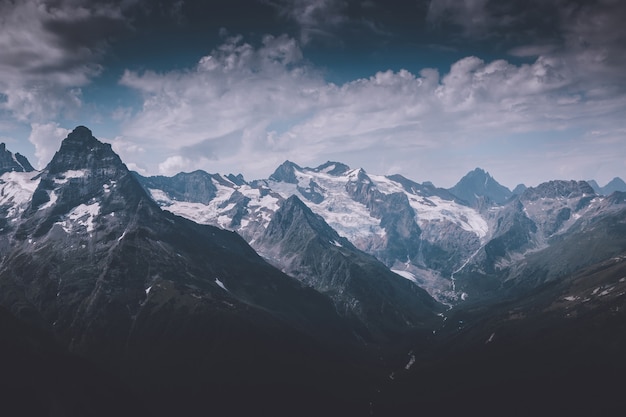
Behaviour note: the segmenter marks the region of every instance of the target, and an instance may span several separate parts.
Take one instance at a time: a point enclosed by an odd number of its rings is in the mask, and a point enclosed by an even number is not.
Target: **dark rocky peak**
[[[272,175],[270,175],[269,179],[279,182],[284,182],[296,184],[298,183],[295,173],[296,170],[302,170],[302,168],[292,162],[287,160],[276,169]]]
[[[101,142],[93,136],[92,132],[87,128],[83,126],[79,126],[72,131],[63,141],[59,150],[55,154],[51,161],[47,166],[43,172],[48,176],[54,176],[58,174],[62,174],[68,171],[83,170],[88,170],[94,175],[102,175],[111,176],[118,171],[123,171],[127,172],[127,169],[119,157],[112,149],[110,144]]]
[[[480,168],[477,168],[467,174],[453,187],[449,189],[451,193],[473,206],[476,204],[479,197],[486,197],[496,204],[501,205],[505,203],[512,195],[511,191],[497,182],[489,173]]]
[[[338,233],[327,224],[322,217],[312,212],[310,208],[294,194],[282,202],[281,206],[274,215],[272,220],[269,224],[265,234],[265,243],[275,243],[289,237],[289,246],[290,250],[296,251],[306,245],[310,239],[319,237],[320,241],[324,246],[328,246],[332,244],[339,245],[353,249],[353,245],[346,239],[338,235]]]
[[[349,171],[350,167],[342,163],[338,162],[331,161],[327,161],[327,162],[321,165],[314,169],[315,172],[324,172],[334,176],[339,176],[343,175]]]
[[[321,217],[315,214],[295,195],[284,201],[273,217],[259,243],[273,259],[279,260],[280,266],[290,274],[331,298],[340,314],[354,322],[356,332],[361,338],[385,341],[390,334],[398,335],[433,318],[440,307],[425,291],[407,280],[393,273],[375,258],[360,251],[328,225]]]
[[[555,180],[553,181],[545,182],[536,187],[531,187],[524,191],[521,196],[521,200],[532,201],[542,198],[575,198],[595,196],[596,194],[592,187],[585,181],[575,181]]]
[[[34,171],[34,169],[27,159],[27,158],[18,153],[13,154],[12,152],[6,149],[5,143],[0,143],[0,175],[6,172],[29,172]]]
[[[130,172],[109,144],[103,143],[96,139],[86,127],[80,126],[68,135],[50,162],[40,175],[40,182],[34,192],[28,209],[24,214],[25,221],[20,226],[20,237],[32,234],[37,236],[48,232],[54,223],[65,221],[67,215],[72,214],[81,217],[87,216],[93,220],[98,216],[118,212],[134,212],[144,202],[143,207],[150,210],[159,210],[147,195],[137,180]],[[79,212],[71,211],[81,205]]]

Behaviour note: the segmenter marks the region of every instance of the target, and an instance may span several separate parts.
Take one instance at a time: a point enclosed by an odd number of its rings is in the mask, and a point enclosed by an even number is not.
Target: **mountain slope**
[[[411,278],[441,301],[452,302],[460,296],[451,289],[450,275],[477,251],[487,237],[488,227],[478,211],[462,204],[451,193],[427,183],[419,184],[398,175],[386,177],[366,174],[362,169],[351,169],[344,164],[330,161],[315,168],[303,168],[287,160],[266,180],[246,182],[240,177],[208,174],[217,190],[215,198],[206,204],[178,200],[184,185],[171,192],[151,179],[139,179],[151,196],[165,209],[198,222],[217,226],[236,231],[255,247],[282,201],[293,195],[297,196],[315,213],[323,217],[325,222],[359,249],[380,259],[390,268]]]
[[[583,181],[552,181],[528,189],[506,206],[491,212],[491,222],[494,226],[493,237],[465,268],[456,275],[460,288],[474,296],[492,296],[502,291],[529,291],[550,281],[614,256],[626,247],[626,241],[620,238],[621,224],[626,215],[623,193],[616,193],[609,197],[597,196],[589,184]]]
[[[411,416],[417,408],[426,413],[449,416],[465,413],[493,416],[508,415],[561,415],[576,416],[621,414],[623,407],[620,394],[624,386],[620,378],[626,370],[623,348],[626,344],[626,251],[618,257],[590,265],[560,279],[538,288],[520,299],[468,305],[449,314],[444,327],[439,329],[431,351],[417,357],[414,365],[385,386],[373,407],[377,415]]]
[[[247,411],[253,405],[234,402],[243,376],[256,403],[277,414],[292,414],[304,404],[308,404],[304,414],[331,406],[357,408],[366,402],[353,398],[365,392],[364,381],[352,368],[355,358],[344,356],[358,351],[346,324],[337,315],[329,299],[276,270],[260,258],[238,235],[210,226],[200,225],[160,210],[109,146],[100,142],[85,127],[78,127],[66,138],[48,166],[41,173],[38,184],[13,233],[8,236],[12,243],[0,266],[0,303],[21,319],[53,333],[70,351],[84,356],[117,373],[144,397],[158,398],[159,411],[166,415],[187,407],[193,411],[209,395],[215,410]],[[278,401],[276,391],[287,395],[288,401]],[[337,399],[340,390],[346,397]]]
[[[0,306],[0,365],[2,369],[2,377],[0,381],[0,395],[2,414],[16,416],[50,416],[59,415],[71,417],[94,416],[127,416],[138,415],[143,407],[128,387],[119,378],[68,352],[56,343],[52,334],[39,330],[16,318]]]
[[[375,340],[392,340],[398,345],[400,336],[425,328],[436,320],[436,314],[443,309],[426,292],[413,283],[393,273],[376,259],[360,251],[324,222],[322,217],[313,213],[297,196],[291,196],[281,204],[280,209],[276,211],[263,236],[256,242],[255,247],[269,259],[273,260],[286,272],[332,298],[340,313],[358,322],[358,327],[365,328],[366,332],[360,332],[363,336]]]

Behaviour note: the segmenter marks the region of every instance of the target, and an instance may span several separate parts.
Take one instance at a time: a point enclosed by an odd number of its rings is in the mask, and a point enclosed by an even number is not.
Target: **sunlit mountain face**
[[[238,0],[224,4],[173,0],[145,1],[27,0],[0,4],[0,362],[0,414],[33,416],[188,415],[459,415],[617,415],[621,409],[626,289],[626,145],[623,118],[626,108],[626,6],[618,1],[468,1]]]

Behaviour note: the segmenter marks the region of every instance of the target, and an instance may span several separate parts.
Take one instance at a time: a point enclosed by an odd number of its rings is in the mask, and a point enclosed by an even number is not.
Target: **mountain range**
[[[617,397],[624,384],[612,379],[626,368],[623,358],[626,290],[626,184],[617,179],[598,190],[596,182],[555,180],[532,187],[519,186],[512,192],[479,167],[448,190],[397,175],[380,176],[333,161],[310,169],[286,160],[268,179],[248,181],[240,175],[210,174],[204,171],[149,177],[130,172],[111,146],[98,140],[82,125],[69,134],[45,169],[36,172],[24,157],[0,147],[0,335],[5,341],[0,352],[6,373],[5,404],[23,415],[194,415],[205,408],[215,415],[396,415],[473,413],[527,415],[610,413],[621,408]],[[576,393],[577,404],[566,404],[569,393]]]

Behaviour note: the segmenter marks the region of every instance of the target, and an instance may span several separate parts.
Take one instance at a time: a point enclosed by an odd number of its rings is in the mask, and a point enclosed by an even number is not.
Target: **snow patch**
[[[55,178],[54,180],[55,184],[63,184],[68,183],[69,179],[76,178],[81,178],[86,176],[87,174],[87,170],[69,170],[57,175],[62,178]]]
[[[609,294],[613,289],[613,287],[610,287],[603,291],[598,294],[600,296],[605,296]]]
[[[171,203],[172,201],[169,197],[164,191],[157,189],[148,189],[153,200],[157,202],[158,203]]]
[[[408,362],[405,366],[405,370],[409,370],[414,364],[416,361],[416,357],[415,355],[411,353],[410,358]]]
[[[0,206],[9,206],[6,216],[8,218],[17,218],[25,209],[30,201],[35,190],[40,182],[40,178],[33,179],[37,173],[31,172],[8,172],[0,175]]]
[[[215,282],[219,287],[228,292],[230,291],[225,287],[225,286],[222,281],[218,278],[215,278]]]
[[[89,205],[81,204],[70,211],[67,216],[67,220],[55,223],[59,225],[64,229],[66,233],[71,233],[76,225],[83,226],[85,227],[87,232],[90,233],[95,230],[95,219],[100,211],[100,205],[97,201]]]
[[[391,271],[400,276],[404,278],[413,282],[417,283],[417,280],[414,274],[410,272],[403,270],[391,269]]]
[[[55,191],[50,191],[52,192],[47,191],[49,197],[49,201],[42,205],[38,210],[43,210],[48,208],[54,205],[56,202],[58,198],[58,197]]]

